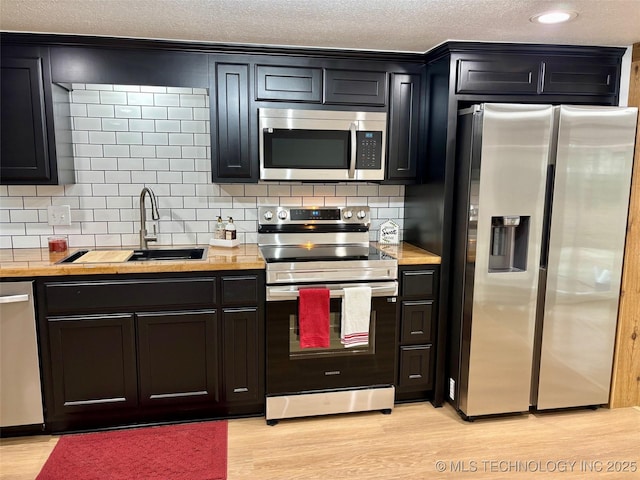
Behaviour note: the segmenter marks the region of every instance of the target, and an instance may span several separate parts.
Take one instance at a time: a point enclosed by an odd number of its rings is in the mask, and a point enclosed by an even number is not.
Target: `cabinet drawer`
[[[311,102],[320,103],[322,90],[322,70],[318,68],[286,67],[258,65],[256,68],[257,96],[257,100],[274,100]]]
[[[348,104],[361,105],[384,106],[386,103],[387,77],[385,72],[354,71],[346,70],[337,70],[327,69],[325,72],[325,90],[324,103],[329,104]]]
[[[400,387],[409,387],[419,389],[428,389],[432,387],[432,349],[430,345],[420,345],[416,346],[410,346],[400,347],[400,367],[398,385]]]
[[[499,60],[479,60],[462,59],[458,61],[457,71],[456,93],[493,94],[519,94],[524,93],[537,94],[540,75],[540,61],[535,58],[524,58],[520,55],[501,55]]]
[[[543,94],[571,94],[594,95],[615,95],[617,91],[617,80],[620,74],[618,65],[585,64],[562,61],[544,62]]]
[[[401,273],[401,296],[413,296],[430,297],[435,294],[435,280],[436,272],[433,270],[417,270],[413,271],[406,271]]]
[[[257,276],[253,275],[247,276],[237,276],[221,277],[221,283],[222,289],[221,296],[223,305],[258,305],[258,281]]]
[[[433,336],[433,327],[434,323],[432,319],[433,315],[434,302],[431,299],[426,301],[402,301],[402,308],[401,327],[400,340],[402,344],[431,343]]]
[[[151,309],[171,309],[181,307],[204,308],[213,306],[215,302],[215,278],[203,277],[204,278],[146,280],[134,279],[123,281],[95,281],[47,283],[45,287],[46,309],[49,314],[54,314],[110,311],[110,312]]]

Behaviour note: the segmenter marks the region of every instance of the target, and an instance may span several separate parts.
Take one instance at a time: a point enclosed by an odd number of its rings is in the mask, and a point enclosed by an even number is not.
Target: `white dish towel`
[[[366,286],[358,287],[344,288],[344,296],[342,302],[341,329],[341,342],[346,348],[351,347],[364,345],[368,345],[369,341],[369,331],[371,308],[371,288]]]

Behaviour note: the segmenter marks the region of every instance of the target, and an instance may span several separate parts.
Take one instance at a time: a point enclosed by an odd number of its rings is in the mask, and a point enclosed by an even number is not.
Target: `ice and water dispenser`
[[[527,253],[529,238],[529,232],[530,216],[511,216],[491,216],[491,236],[489,262],[489,272],[509,272],[526,271],[527,259]]]

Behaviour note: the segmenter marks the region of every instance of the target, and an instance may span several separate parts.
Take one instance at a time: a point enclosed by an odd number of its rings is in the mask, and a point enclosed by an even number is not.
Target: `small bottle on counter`
[[[214,231],[214,239],[222,240],[226,238],[226,229],[225,225],[222,220],[221,216],[218,216],[215,230]]]
[[[237,233],[236,228],[233,222],[233,218],[229,217],[228,223],[226,224],[225,231],[225,239],[228,240],[235,240],[237,237]]]

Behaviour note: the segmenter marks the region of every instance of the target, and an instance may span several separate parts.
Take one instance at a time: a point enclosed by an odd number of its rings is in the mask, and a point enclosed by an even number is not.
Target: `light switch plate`
[[[66,205],[57,205],[55,206],[49,206],[47,210],[48,216],[48,224],[52,226],[66,226],[71,225],[70,210],[70,206]]]

